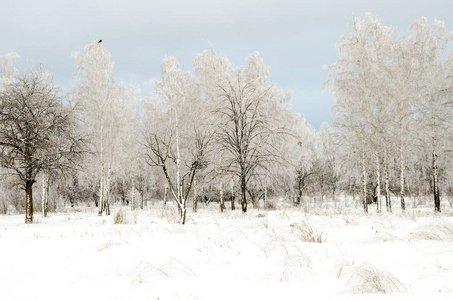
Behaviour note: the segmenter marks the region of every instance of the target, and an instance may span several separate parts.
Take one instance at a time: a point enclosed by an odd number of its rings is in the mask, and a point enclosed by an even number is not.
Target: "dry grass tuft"
[[[125,215],[123,211],[121,210],[119,210],[115,213],[114,218],[114,224],[125,224]]]
[[[34,234],[33,232],[33,238],[43,238],[43,236],[39,233],[35,232]]]
[[[284,260],[284,270],[281,276],[280,281],[303,280],[307,280],[313,277],[313,272],[310,266],[311,263],[309,259],[300,255],[294,254],[292,255],[287,255]]]
[[[323,243],[327,240],[325,239],[327,238],[323,237],[324,232],[308,224],[302,224],[294,223],[290,225],[292,227],[291,232],[292,234],[297,236],[301,241],[306,242],[319,243]]]
[[[358,223],[354,220],[350,219],[350,218],[345,216],[344,219],[345,225],[358,225]]]
[[[0,214],[5,214],[5,216],[8,212],[8,205],[6,201],[5,200],[1,200],[0,203]]]
[[[347,283],[350,287],[350,291],[355,294],[366,293],[394,293],[405,292],[407,291],[403,284],[395,277],[389,273],[378,269],[374,266],[368,263],[362,263],[362,264],[350,266],[346,270],[339,273],[339,277],[347,277]]]
[[[137,215],[131,216],[127,216],[127,213],[123,210],[121,209],[117,211],[114,216],[114,224],[137,224]]]
[[[97,248],[98,252],[102,252],[101,251],[109,249],[109,247],[117,245],[121,245],[121,243],[112,241],[108,241],[98,245]]]
[[[439,222],[437,223],[426,224],[421,226],[415,231],[410,234],[410,239],[421,240],[428,240],[449,241],[453,241],[453,225],[449,222],[445,221]]]
[[[118,271],[118,275],[123,276],[130,278],[133,285],[138,285],[147,284],[152,282],[157,279],[162,278],[169,278],[177,276],[193,277],[197,277],[193,270],[185,264],[178,260],[172,257],[166,265],[156,265],[145,261],[141,261],[134,267],[128,272],[122,273]]]
[[[180,217],[178,207],[172,203],[167,203],[167,205],[166,206],[162,206],[161,211],[161,219],[166,219],[168,223],[173,224],[179,224],[180,220]]]

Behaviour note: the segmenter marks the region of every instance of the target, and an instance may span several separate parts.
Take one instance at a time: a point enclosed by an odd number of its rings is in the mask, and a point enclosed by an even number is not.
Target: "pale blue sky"
[[[453,0],[408,1],[388,0],[375,1],[293,0],[272,1],[268,0],[193,1],[189,0],[151,1],[80,0],[76,1],[64,0],[31,1],[23,0],[0,0],[0,55],[13,51],[18,53],[22,60],[44,63],[45,68],[54,73],[55,82],[65,88],[71,87],[71,79],[76,67],[70,52],[83,51],[85,44],[102,38],[115,63],[114,73],[119,80],[141,86],[144,95],[149,92],[150,86],[144,83],[150,78],[160,76],[160,62],[167,52],[175,57],[190,71],[192,59],[200,52],[209,48],[211,42],[215,51],[225,54],[235,65],[244,64],[246,56],[256,50],[260,52],[266,65],[271,66],[271,80],[284,90],[293,90],[292,109],[306,117],[309,123],[318,129],[323,121],[330,122],[330,108],[335,102],[327,90],[323,92],[321,86],[328,76],[322,66],[333,63],[339,58],[335,46],[341,35],[351,32],[352,14],[363,19],[366,12],[370,12],[381,19],[383,25],[395,28],[399,36],[408,34],[409,25],[422,16],[426,16],[431,23],[435,18],[445,21],[448,32],[453,30]]]

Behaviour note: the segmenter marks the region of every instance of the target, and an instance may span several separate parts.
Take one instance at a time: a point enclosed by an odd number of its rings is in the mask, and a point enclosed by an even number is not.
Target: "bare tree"
[[[32,188],[37,176],[41,171],[64,170],[69,166],[74,165],[81,152],[82,139],[75,136],[73,131],[76,124],[72,110],[67,107],[59,95],[61,91],[50,82],[46,73],[33,71],[29,74],[23,74],[18,77],[0,93],[0,165],[17,177],[26,194],[26,223],[33,223],[33,205]]]
[[[213,124],[216,128],[216,144],[222,155],[220,170],[223,174],[232,175],[239,179],[241,190],[241,204],[243,213],[247,211],[247,186],[255,175],[269,172],[270,165],[276,162],[280,156],[274,142],[277,136],[287,132],[284,121],[280,119],[279,111],[285,111],[284,101],[288,100],[289,94],[282,94],[276,86],[268,84],[269,68],[263,64],[261,56],[256,52],[247,57],[247,65],[233,68],[225,57],[206,52],[197,56],[195,60],[196,72],[203,84],[206,96],[213,104],[213,111],[215,118]]]

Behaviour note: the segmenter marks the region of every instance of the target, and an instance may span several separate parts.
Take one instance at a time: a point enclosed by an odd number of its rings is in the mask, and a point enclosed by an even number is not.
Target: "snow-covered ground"
[[[305,210],[289,209],[265,212],[251,209],[247,214],[229,210],[222,214],[213,206],[202,208],[197,214],[189,213],[187,225],[174,224],[177,215],[173,207],[163,209],[156,205],[145,210],[131,212],[125,208],[113,207],[111,216],[98,217],[95,209],[75,209],[66,213],[51,214],[44,220],[36,213],[34,225],[24,225],[24,215],[0,215],[0,299],[318,299],[322,298],[357,299],[453,299],[453,213],[445,212],[438,216],[430,212],[387,213],[363,215],[358,209],[339,214],[303,212]],[[114,216],[118,210],[123,210],[127,224],[114,224]],[[307,241],[311,238],[318,239],[321,243]]]

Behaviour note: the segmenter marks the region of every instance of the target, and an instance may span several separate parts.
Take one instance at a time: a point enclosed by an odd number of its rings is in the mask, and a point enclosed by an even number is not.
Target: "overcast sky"
[[[187,70],[191,70],[191,62],[196,54],[213,46],[215,52],[224,53],[234,65],[244,64],[246,56],[256,50],[260,53],[265,63],[271,67],[271,82],[276,83],[282,90],[293,90],[292,110],[304,115],[310,124],[318,129],[323,121],[331,122],[330,109],[335,102],[327,90],[323,92],[321,87],[327,76],[324,65],[333,63],[339,58],[335,46],[341,35],[351,32],[351,20],[353,15],[364,19],[366,12],[370,12],[381,19],[382,24],[395,28],[399,36],[408,34],[409,25],[422,16],[426,16],[430,23],[436,18],[445,22],[448,32],[453,30],[453,0],[419,0],[409,1],[387,0],[374,1],[296,0],[281,1],[261,0],[231,0],[227,1],[189,0],[130,0],[126,1],[106,0],[55,0],[51,1],[1,0],[0,13],[0,53],[17,52],[23,61],[42,62],[47,70],[53,73],[55,82],[66,89],[72,85],[71,79],[76,67],[71,52],[81,52],[86,44],[102,38],[115,63],[114,72],[119,81],[140,85],[144,96],[151,90],[147,79],[160,77],[160,63],[166,53],[173,55]]]

